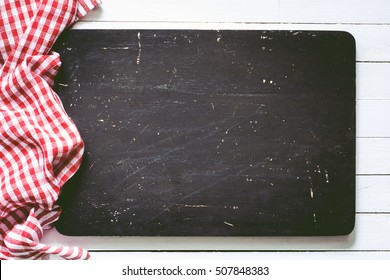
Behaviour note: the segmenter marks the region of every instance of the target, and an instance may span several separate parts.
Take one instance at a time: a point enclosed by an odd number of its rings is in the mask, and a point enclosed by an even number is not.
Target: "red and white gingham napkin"
[[[31,258],[35,259],[54,254],[70,259],[89,259],[89,252],[77,247],[58,247],[45,245],[40,242],[44,230],[59,218],[60,208],[55,204],[62,186],[76,171],[80,164],[84,148],[83,142],[76,127],[64,110],[60,100],[51,87],[55,76],[60,66],[60,59],[58,54],[50,51],[55,40],[65,28],[86,14],[98,4],[100,0],[0,0],[0,188],[0,259]]]

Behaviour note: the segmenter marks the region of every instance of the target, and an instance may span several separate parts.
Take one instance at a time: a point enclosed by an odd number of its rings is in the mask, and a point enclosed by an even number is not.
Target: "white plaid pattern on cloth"
[[[17,259],[21,258],[38,259],[43,258],[50,254],[55,254],[67,259],[89,259],[89,252],[77,247],[62,247],[50,246],[40,243],[44,229],[50,228],[60,215],[60,209],[56,202],[62,186],[79,168],[84,148],[84,144],[76,127],[64,110],[61,101],[51,87],[60,65],[59,54],[49,51],[59,34],[67,27],[99,4],[100,0],[1,0],[0,5],[0,188],[0,259]]]

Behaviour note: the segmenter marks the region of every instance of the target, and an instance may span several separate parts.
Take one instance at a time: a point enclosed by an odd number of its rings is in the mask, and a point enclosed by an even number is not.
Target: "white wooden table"
[[[356,102],[357,110],[357,165],[356,170],[357,186],[356,228],[351,235],[343,237],[300,237],[208,238],[150,237],[67,237],[61,235],[54,229],[47,232],[43,239],[43,243],[77,245],[91,250],[92,259],[116,259],[149,258],[151,251],[168,250],[255,250],[259,252],[225,253],[218,255],[222,258],[237,258],[256,257],[270,259],[282,258],[315,259],[390,259],[390,89],[390,0],[212,0],[170,0],[160,1],[104,0],[103,4],[72,27],[82,29],[225,29],[286,30],[340,30],[349,32],[356,38],[357,52],[357,82]],[[196,258],[208,259],[213,253],[176,253],[159,255],[165,258],[176,257]]]

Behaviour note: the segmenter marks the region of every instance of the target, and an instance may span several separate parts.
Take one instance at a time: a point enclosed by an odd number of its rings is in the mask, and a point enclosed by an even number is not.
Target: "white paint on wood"
[[[183,253],[177,252],[123,252],[91,252],[91,260],[115,260],[122,261],[127,260],[131,261],[134,260],[145,261],[146,264],[152,259],[158,262],[158,260],[165,261],[171,261],[184,260],[196,263],[204,263],[210,261],[215,261],[217,258],[221,263],[231,261],[239,260],[243,262],[257,260],[341,260],[386,260],[390,259],[390,252],[366,251],[328,252],[304,252],[279,252],[275,253],[271,252],[217,252],[200,252],[202,253],[192,252]],[[51,259],[59,259],[61,258],[53,256]]]
[[[156,22],[162,22],[166,21],[177,22],[238,22],[257,21],[276,22],[278,17],[278,1],[264,0],[260,1],[256,0],[245,0],[244,2],[235,0],[199,0],[195,1],[191,0],[169,0],[161,1],[147,0],[139,1],[117,0],[107,0],[99,7],[85,17],[83,21],[112,21],[116,22],[121,21]]]
[[[356,197],[357,201],[356,210],[358,212],[363,212],[380,213],[385,212],[390,213],[390,176],[357,176],[356,185]]]
[[[101,6],[86,16],[83,20],[88,21],[116,21],[163,22],[238,22],[243,23],[247,22],[288,23],[382,23],[389,23],[390,2],[386,0],[355,0],[351,1],[341,0],[314,1],[310,0],[247,0],[243,1],[237,0],[169,0],[161,1],[147,0],[139,1],[117,0],[108,0],[103,2]]]
[[[357,99],[369,99],[390,100],[390,63],[357,63],[357,78],[356,83],[357,95]],[[390,53],[390,46],[389,48],[388,48]]]
[[[383,174],[390,175],[390,138],[358,138],[356,142],[357,144],[357,156],[356,171],[358,175],[367,174],[378,175]]]
[[[354,0],[350,1],[346,0],[328,0],[324,1],[312,0],[279,0],[279,22],[300,22],[305,23],[309,22],[320,23],[389,23],[390,1],[386,0]]]
[[[357,133],[357,137],[376,137],[381,138],[390,137],[390,127],[389,123],[390,119],[390,100],[358,100],[356,103]]]

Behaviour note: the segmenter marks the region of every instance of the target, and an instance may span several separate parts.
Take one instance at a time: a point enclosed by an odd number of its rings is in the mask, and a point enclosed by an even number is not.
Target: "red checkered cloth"
[[[50,51],[55,40],[65,28],[87,13],[97,5],[100,0],[0,0],[0,188],[0,259],[10,259],[27,258],[38,259],[53,254],[69,259],[89,259],[89,252],[77,247],[56,247],[40,243],[44,229],[50,228],[53,222],[59,218],[60,208],[55,204],[63,184],[75,173],[80,164],[84,148],[83,142],[76,127],[64,110],[61,101],[51,87],[55,76],[60,66],[60,59],[58,54]]]

